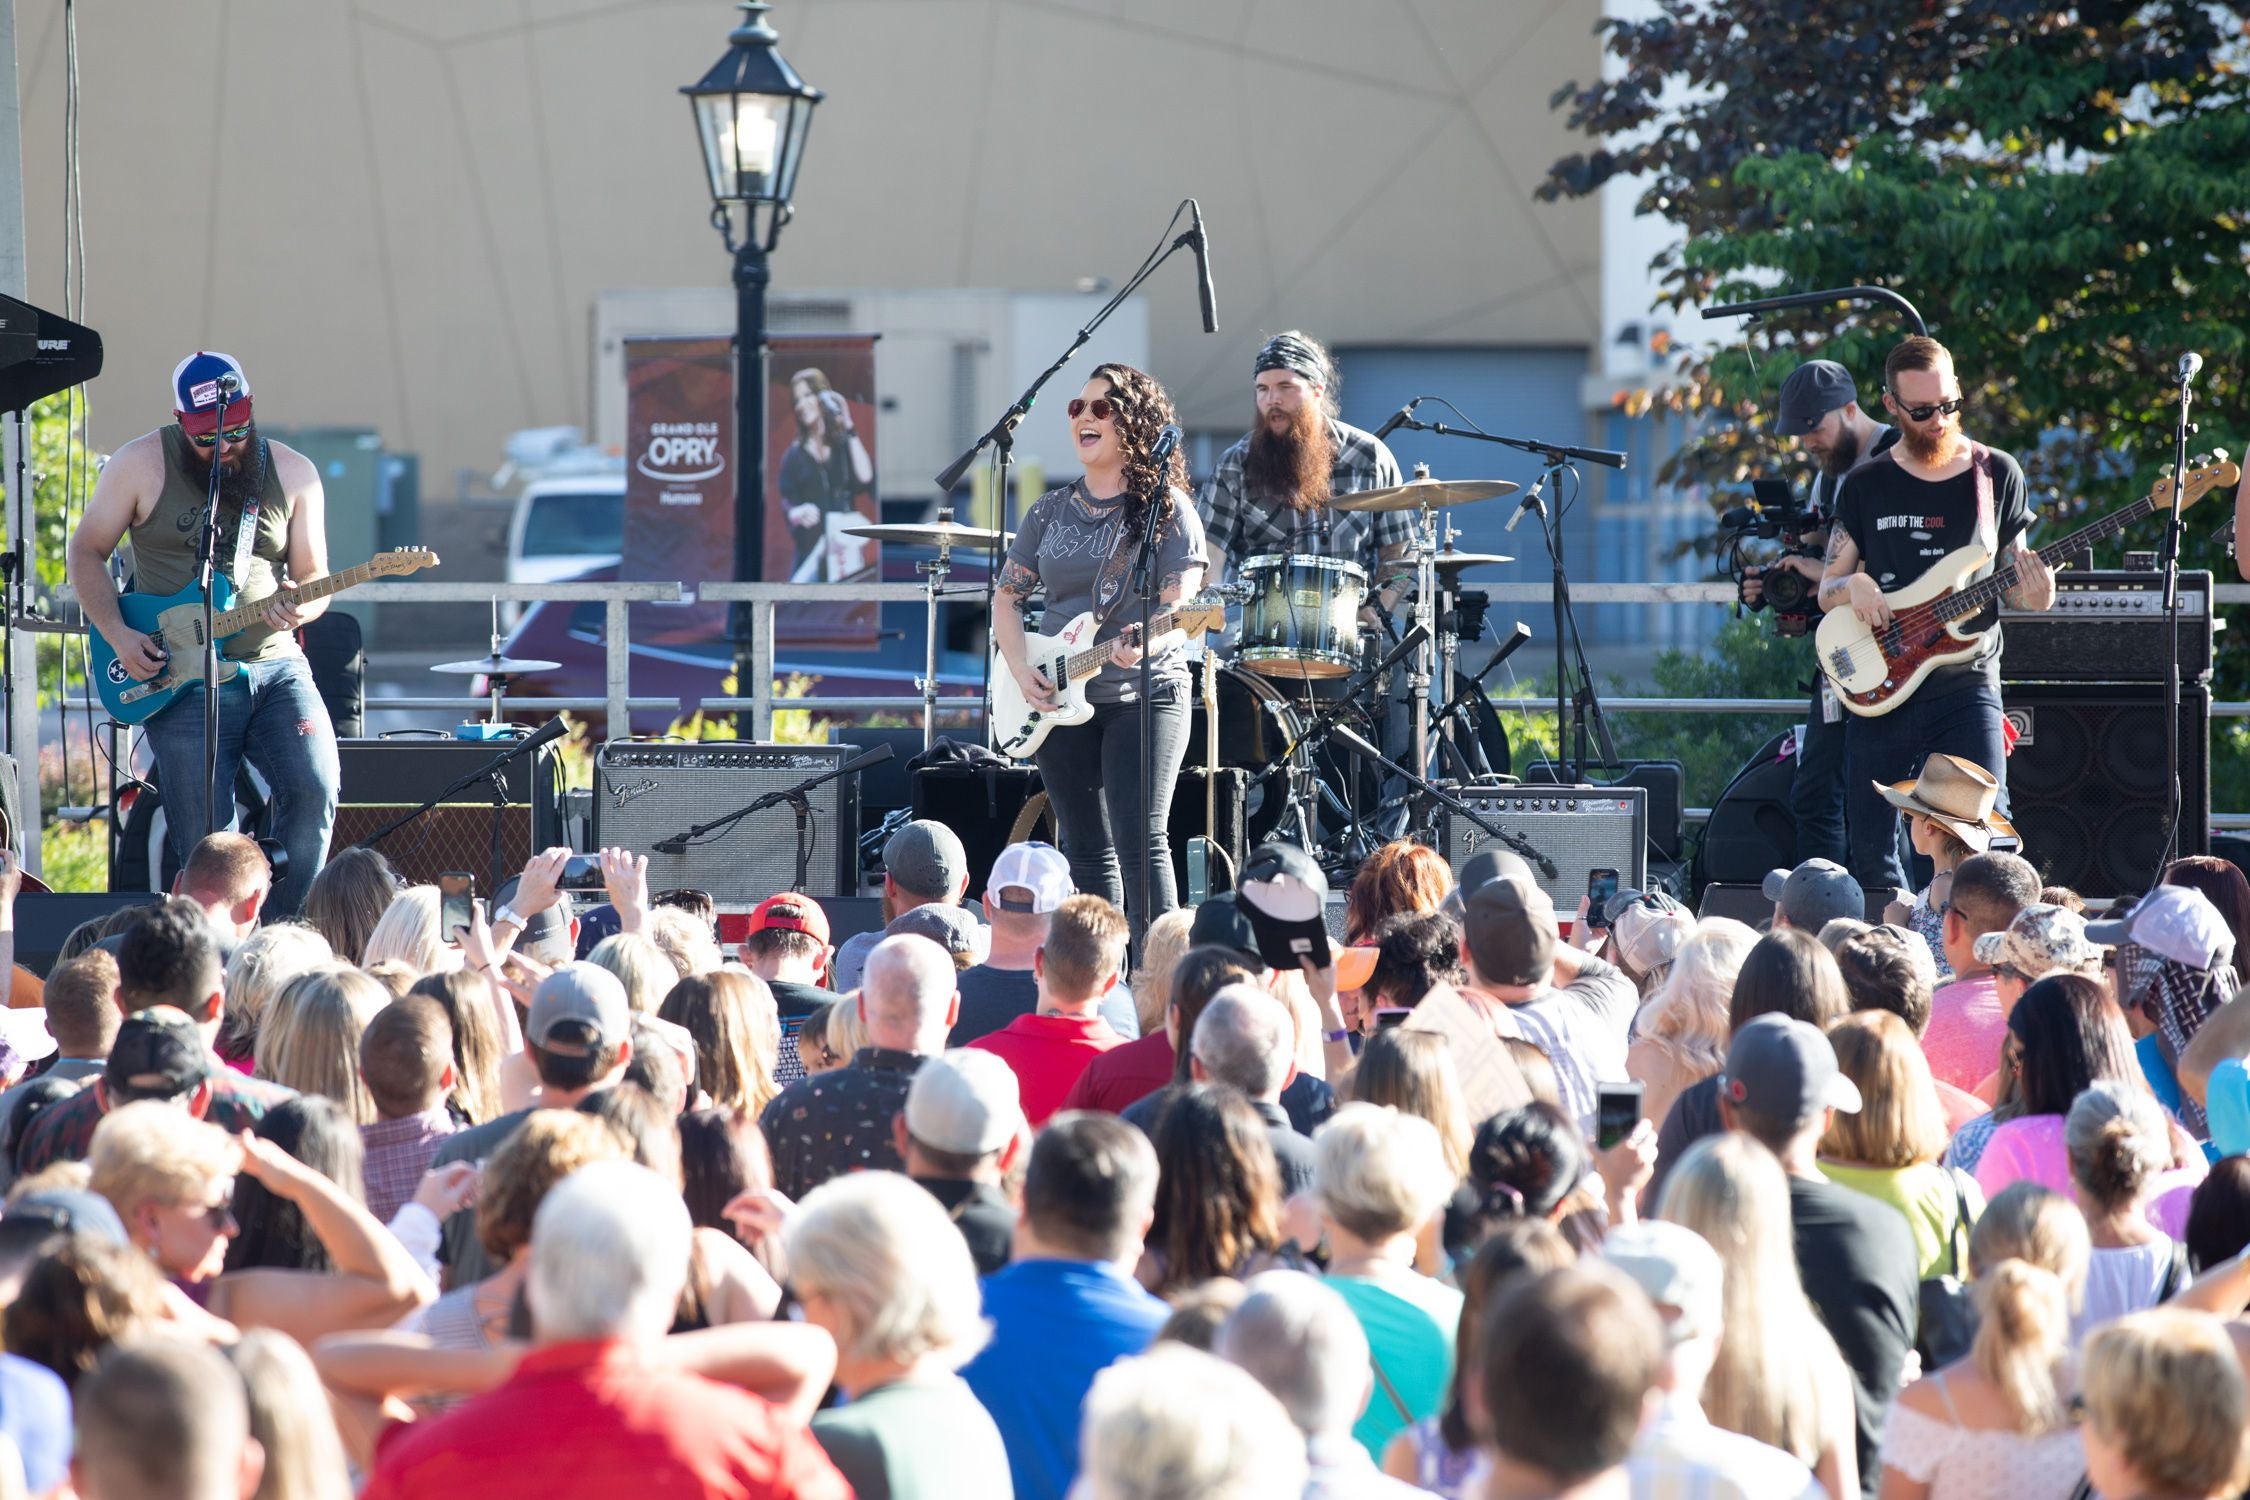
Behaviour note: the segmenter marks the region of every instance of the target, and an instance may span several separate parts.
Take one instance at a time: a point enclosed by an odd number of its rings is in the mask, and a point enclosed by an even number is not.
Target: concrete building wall
[[[1213,237],[1222,334],[1201,334],[1189,261],[1180,257],[1148,287],[1150,360],[1199,429],[1240,424],[1254,343],[1276,328],[1300,324],[1341,345],[1597,346],[1602,326],[1598,205],[1534,202],[1544,167],[1573,145],[1547,97],[1598,66],[1587,0],[784,0],[772,15],[787,56],[830,96],[815,118],[793,223],[775,257],[775,287],[971,287],[1069,293],[1084,278],[1129,274],[1181,196],[1199,196]],[[725,285],[687,105],[675,93],[719,55],[735,12],[716,0],[146,0],[79,8],[88,321],[105,335],[109,370],[92,390],[93,436],[106,448],[164,419],[168,369],[193,346],[220,347],[244,359],[269,422],[373,426],[392,450],[417,451],[433,503],[461,469],[490,472],[511,429],[589,419],[592,301],[604,290]],[[19,0],[31,300],[59,306],[62,266],[64,60],[61,0]]]

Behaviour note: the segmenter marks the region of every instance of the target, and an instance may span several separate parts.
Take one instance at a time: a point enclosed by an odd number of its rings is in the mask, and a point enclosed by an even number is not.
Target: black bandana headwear
[[[1259,351],[1254,364],[1254,374],[1279,369],[1286,369],[1299,374],[1313,384],[1326,385],[1328,380],[1326,363],[1317,347],[1295,332],[1284,332],[1273,337]]]

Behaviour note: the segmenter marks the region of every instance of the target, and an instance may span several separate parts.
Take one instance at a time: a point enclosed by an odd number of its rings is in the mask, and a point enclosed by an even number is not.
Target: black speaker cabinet
[[[505,752],[506,743],[460,741],[447,738],[394,737],[339,740],[339,803],[330,851],[348,849]],[[484,884],[492,877],[493,788],[488,777],[451,794],[445,801],[374,844],[410,884],[433,884],[441,871],[470,871]],[[537,850],[561,842],[558,763],[547,747],[515,757],[502,775],[506,801],[500,809],[500,879],[514,875]]]
[[[1712,884],[1757,887],[1768,870],[1795,866],[1796,833],[1791,795],[1796,761],[1779,756],[1787,733],[1771,737],[1734,777],[1716,800],[1698,841],[1691,882],[1698,891]]]
[[[2018,735],[2006,769],[2012,820],[2022,837],[2022,851],[2049,883],[2067,885],[2089,899],[2138,894],[2153,882],[2163,852],[2167,795],[2163,693],[2161,686],[2011,683],[2003,686],[2003,706]],[[2177,854],[2202,854],[2209,849],[2209,690],[2199,683],[2184,682],[2178,736],[2181,790]]]
[[[912,773],[910,806],[913,817],[945,823],[959,835],[968,858],[969,880],[965,901],[972,903],[981,900],[988,876],[1000,852],[1009,845],[1011,831],[1027,801],[1036,771],[1028,766],[945,764],[920,767]]]

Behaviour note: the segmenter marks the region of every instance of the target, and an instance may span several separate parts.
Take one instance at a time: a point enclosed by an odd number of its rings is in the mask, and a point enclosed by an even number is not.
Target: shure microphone
[[[1181,430],[1177,425],[1166,424],[1160,431],[1150,450],[1150,464],[1160,469],[1175,452],[1182,440]]]
[[[1206,333],[1215,333],[1217,329],[1214,290],[1210,267],[1208,234],[1197,202],[1192,197],[1188,202],[1192,217],[1192,246],[1198,267],[1198,290],[1203,328]]]
[[[1422,398],[1419,396],[1402,407],[1384,422],[1373,435],[1378,442],[1387,437],[1406,422],[1411,419]]]
[[[1526,513],[1543,507],[1541,494],[1548,475],[1543,472],[1525,496],[1519,506],[1504,527],[1504,532],[1512,532]]]
[[[2189,351],[2181,356],[2178,366],[2178,380],[2183,385],[2192,382],[2202,367],[2203,359],[2199,352]]]

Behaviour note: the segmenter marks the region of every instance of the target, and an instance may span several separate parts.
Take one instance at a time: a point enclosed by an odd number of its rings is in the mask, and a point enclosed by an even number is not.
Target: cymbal
[[[1437,553],[1432,559],[1432,566],[1441,573],[1456,574],[1469,568],[1510,563],[1516,559],[1508,555],[1448,551]],[[1385,575],[1385,582],[1400,577],[1414,577],[1418,570],[1418,565],[1412,557],[1403,557],[1393,561],[1392,571]]]
[[[845,534],[874,540],[904,544],[965,549],[990,547],[996,543],[1003,546],[1013,539],[1013,534],[946,521],[931,523],[905,524],[876,524],[843,528]]]
[[[428,669],[434,672],[452,675],[470,675],[509,676],[559,669],[560,663],[545,660],[508,658],[492,652],[483,658],[438,664]]]
[[[1386,512],[1441,508],[1503,497],[1516,491],[1520,486],[1510,481],[1444,481],[1423,479],[1409,482],[1390,488],[1365,491],[1334,497],[1330,503],[1337,509],[1361,512]]]

